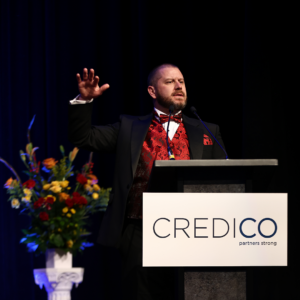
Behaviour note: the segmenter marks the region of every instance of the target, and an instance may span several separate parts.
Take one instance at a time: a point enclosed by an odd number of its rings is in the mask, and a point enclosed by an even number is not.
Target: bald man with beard
[[[115,153],[116,160],[113,187],[107,209],[102,222],[98,238],[98,242],[103,245],[118,248],[122,259],[122,271],[124,299],[166,300],[174,298],[174,268],[160,268],[142,267],[142,195],[147,189],[152,167],[155,160],[169,160],[166,141],[167,119],[170,105],[175,106],[169,129],[169,143],[176,160],[203,159],[225,159],[225,154],[214,141],[211,135],[199,120],[193,119],[186,116],[181,112],[187,103],[187,93],[183,75],[177,66],[170,64],[163,64],[154,69],[148,77],[148,92],[153,101],[153,111],[149,114],[141,117],[121,115],[119,122],[103,126],[91,126],[91,117],[94,99],[100,96],[110,87],[107,83],[99,87],[99,77],[95,75],[94,70],[84,69],[82,80],[80,74],[76,75],[80,94],[75,99],[70,101],[69,110],[68,136],[71,143],[81,149],[100,153]],[[223,147],[223,143],[218,125],[205,123]]]

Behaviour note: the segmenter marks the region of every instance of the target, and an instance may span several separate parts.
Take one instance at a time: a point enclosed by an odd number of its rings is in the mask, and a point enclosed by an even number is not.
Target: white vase
[[[72,254],[69,252],[65,253],[63,250],[59,249],[48,249],[46,252],[45,257],[46,255],[46,268],[58,268],[56,269],[65,268],[72,268]]]
[[[35,269],[34,272],[35,283],[39,285],[41,289],[44,285],[46,290],[48,294],[48,300],[71,300],[71,290],[75,282],[76,288],[81,281],[82,283],[84,270],[83,268],[72,268],[72,253],[66,253],[59,249],[49,249],[46,253],[46,269]]]

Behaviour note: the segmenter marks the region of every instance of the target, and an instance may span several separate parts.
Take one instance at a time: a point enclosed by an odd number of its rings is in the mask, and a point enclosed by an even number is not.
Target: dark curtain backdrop
[[[172,63],[179,66],[185,76],[190,106],[195,106],[203,120],[219,124],[226,147],[230,158],[279,158],[278,170],[267,177],[255,173],[254,189],[258,192],[289,192],[289,267],[253,268],[248,293],[250,299],[291,299],[297,280],[291,275],[296,268],[295,237],[297,233],[297,209],[296,178],[292,173],[298,170],[299,163],[292,160],[296,152],[293,139],[297,129],[289,121],[291,99],[283,96],[283,81],[286,73],[285,56],[282,46],[285,34],[284,7],[267,2],[245,0],[193,2],[185,1],[113,1],[91,0],[82,1],[0,0],[0,7],[0,156],[10,162],[20,174],[24,167],[19,157],[19,150],[24,149],[27,142],[26,131],[32,117],[37,116],[31,132],[33,144],[39,147],[37,157],[41,160],[48,157],[59,157],[59,145],[63,144],[68,152],[73,148],[67,140],[67,103],[78,94],[75,75],[85,67],[94,68],[102,83],[109,83],[111,87],[100,99],[95,100],[93,121],[96,125],[116,122],[120,114],[143,115],[152,111],[152,103],[147,93],[146,78],[152,68],[162,63]],[[44,268],[44,257],[27,253],[24,245],[19,243],[22,236],[21,229],[28,226],[29,220],[10,207],[4,189],[0,190],[0,299],[25,300],[46,299],[46,292],[34,284],[32,268]],[[86,268],[84,280],[72,295],[73,299],[120,299],[120,262],[116,250],[96,246],[85,250],[84,255],[75,257],[74,266]],[[108,187],[112,185],[114,159],[112,155],[94,155],[95,173],[99,178],[101,186]],[[93,216],[92,235],[89,240],[94,243],[101,222],[102,214]],[[88,152],[80,151],[76,160],[77,170],[88,160]],[[12,175],[4,165],[0,165],[0,186]]]

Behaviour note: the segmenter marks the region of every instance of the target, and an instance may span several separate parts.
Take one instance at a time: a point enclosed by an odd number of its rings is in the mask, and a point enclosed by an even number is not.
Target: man
[[[99,242],[105,246],[119,247],[123,265],[123,272],[127,299],[173,299],[173,274],[170,268],[142,268],[142,193],[147,190],[149,179],[154,161],[169,159],[166,142],[166,121],[170,105],[174,105],[174,115],[170,123],[169,142],[171,148],[176,159],[216,159],[225,158],[225,155],[201,122],[181,114],[181,110],[187,105],[187,93],[184,78],[178,67],[170,64],[159,65],[148,76],[148,91],[153,100],[154,111],[146,116],[138,117],[122,115],[119,122],[111,125],[101,126],[91,126],[92,99],[102,95],[105,90],[109,88],[108,84],[98,87],[99,77],[94,75],[94,70],[83,69],[83,80],[77,73],[77,79],[80,95],[69,104],[69,140],[78,147],[96,152],[112,152],[116,154],[116,163],[113,188],[108,206],[100,229]],[[218,125],[206,123],[209,129],[223,146]]]

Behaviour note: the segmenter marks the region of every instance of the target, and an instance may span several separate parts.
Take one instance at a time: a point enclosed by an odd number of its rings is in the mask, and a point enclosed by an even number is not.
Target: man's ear
[[[156,92],[154,87],[152,86],[148,86],[147,90],[148,90],[149,95],[154,99],[156,99]]]

